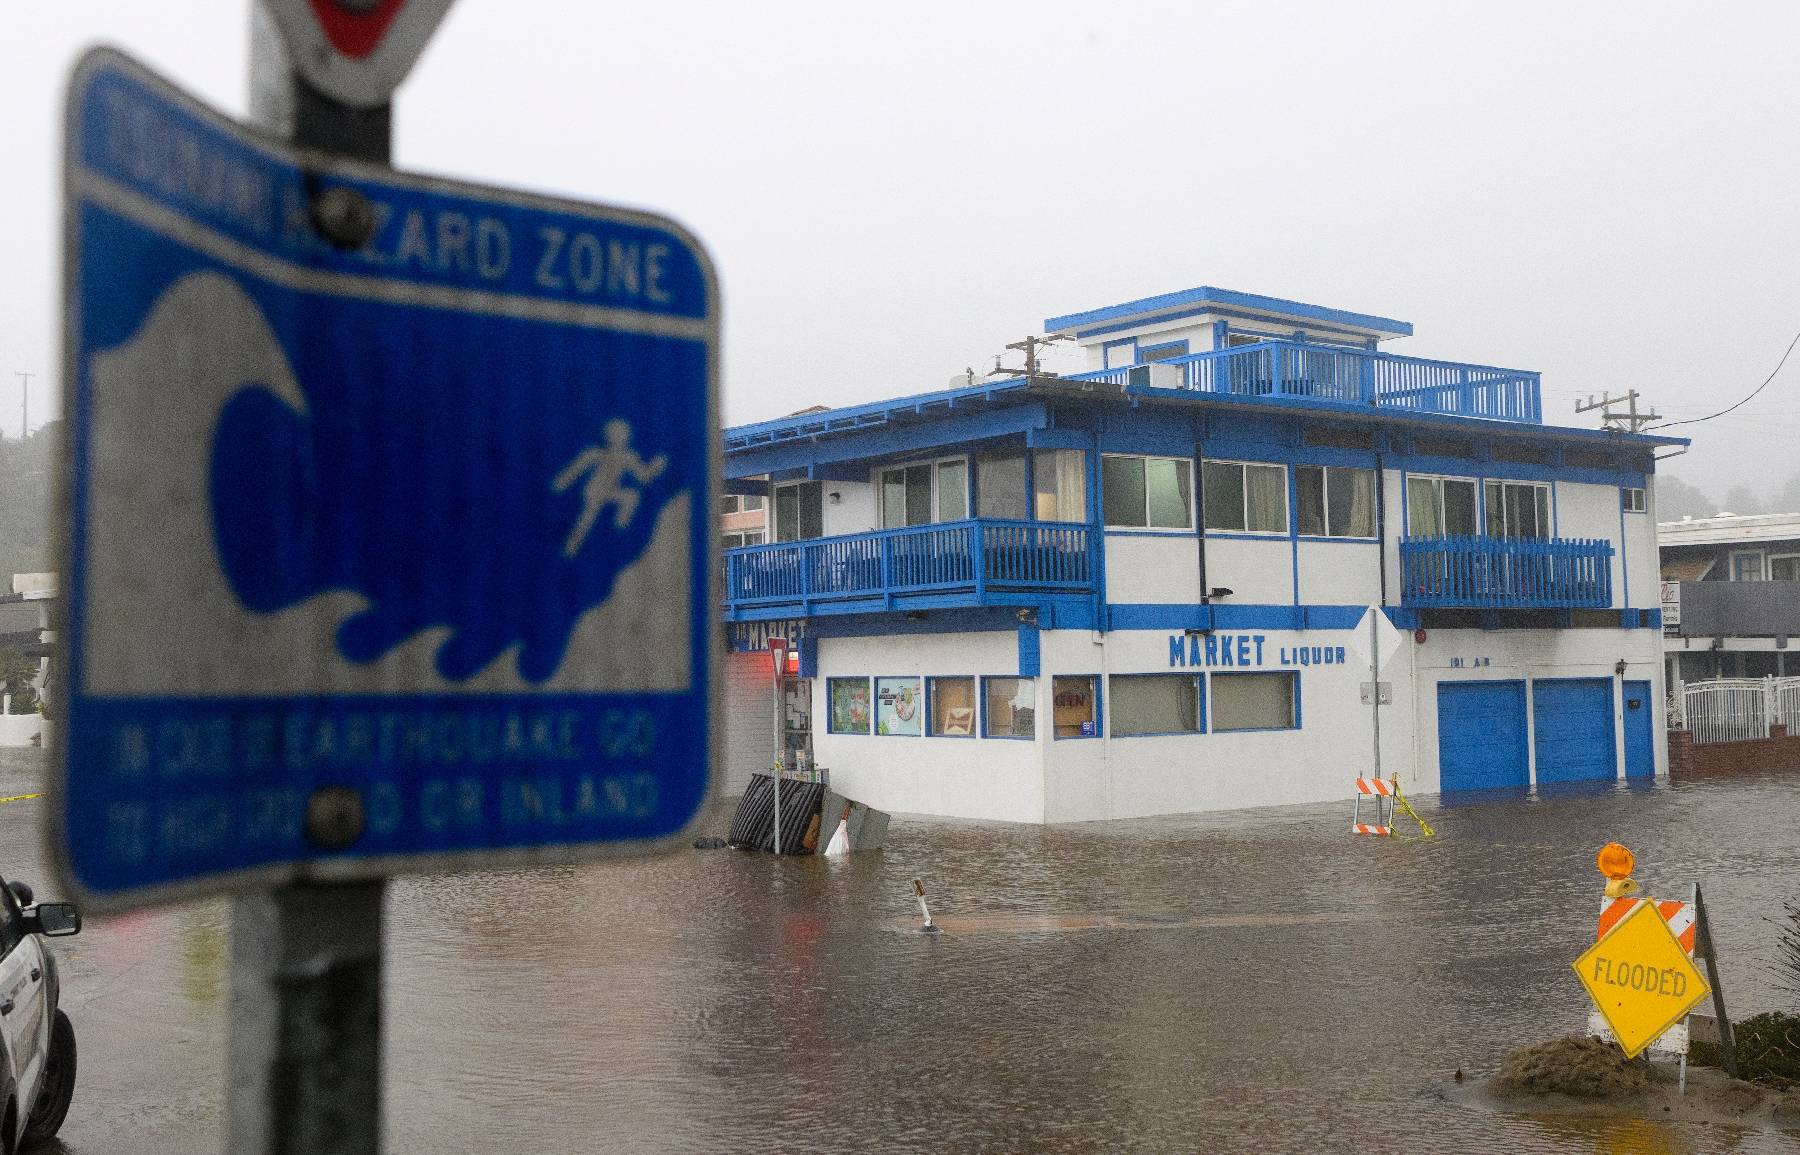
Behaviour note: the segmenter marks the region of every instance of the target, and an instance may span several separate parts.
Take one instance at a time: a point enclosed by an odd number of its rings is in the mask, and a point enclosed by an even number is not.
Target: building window
[[[954,459],[882,470],[879,474],[883,528],[899,528],[936,522],[959,521],[967,518],[967,465],[963,458]]]
[[[1186,339],[1139,347],[1138,360],[1142,363],[1168,360],[1187,356],[1189,352],[1189,344]]]
[[[1309,466],[1296,466],[1295,478],[1298,526],[1300,535],[1369,538],[1375,535],[1375,476],[1373,470],[1360,468]]]
[[[978,455],[975,462],[977,489],[977,517],[1008,520],[1024,520],[1028,515],[1026,496],[1025,459],[1022,452],[996,452]]]
[[[983,693],[982,733],[985,738],[1035,738],[1035,678],[988,677],[982,679]]]
[[[1800,581],[1800,555],[1790,554],[1788,555],[1774,555],[1769,558],[1769,579],[1775,581]]]
[[[1185,529],[1192,528],[1192,502],[1191,461],[1181,458],[1120,456],[1105,456],[1102,460],[1102,492],[1105,524],[1111,527]]]
[[[973,737],[975,712],[975,679],[971,677],[934,677],[927,680],[929,716],[929,732],[932,736]]]
[[[721,515],[729,515],[744,512],[755,512],[764,509],[765,499],[762,495],[726,495],[721,497],[719,511]]]
[[[822,537],[822,494],[820,485],[817,481],[777,485],[774,496],[774,523],[775,541],[782,542]]]
[[[1759,581],[1764,579],[1763,556],[1761,551],[1732,552],[1730,571],[1732,581]]]
[[[722,535],[721,540],[723,549],[730,549],[765,544],[765,534],[759,530],[739,533],[727,533]]]
[[[1034,517],[1040,521],[1082,522],[1087,520],[1086,499],[1086,452],[1079,450],[1054,449],[1033,451],[1032,463],[1034,496]]]
[[[834,734],[868,735],[870,731],[871,710],[869,678],[827,678],[828,714],[828,732]]]
[[[1113,675],[1108,680],[1110,731],[1113,737],[1203,732],[1201,701],[1201,680],[1198,675],[1146,674],[1142,675]]]
[[[884,736],[919,736],[923,733],[924,705],[921,679],[917,677],[877,677],[875,681],[875,733]]]
[[[1489,481],[1485,484],[1486,506],[1486,532],[1489,537],[1546,540],[1550,537],[1550,491],[1547,485],[1515,482]]]
[[[1098,678],[1093,676],[1055,676],[1052,683],[1054,735],[1058,738],[1094,737],[1099,735],[1098,690]]]
[[[1645,489],[1637,487],[1626,487],[1621,490],[1622,498],[1622,506],[1625,512],[1646,512],[1647,508]]]
[[[1234,348],[1279,339],[1276,335],[1232,331],[1227,334],[1226,348]]]
[[[1408,535],[1418,538],[1476,535],[1476,488],[1474,480],[1451,478],[1408,476],[1407,484]]]
[[[1215,674],[1211,676],[1212,729],[1216,732],[1298,728],[1297,695],[1297,675],[1293,672],[1265,672],[1261,673]]]
[[[1243,463],[1207,460],[1202,463],[1202,477],[1205,529],[1257,533],[1286,534],[1288,530],[1286,467],[1279,465]]]
[[[1125,367],[1135,363],[1137,355],[1136,339],[1135,338],[1108,343],[1104,346],[1104,368],[1109,369]]]

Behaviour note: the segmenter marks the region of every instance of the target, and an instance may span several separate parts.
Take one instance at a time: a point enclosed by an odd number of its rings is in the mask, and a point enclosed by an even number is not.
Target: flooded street
[[[1793,1005],[1773,968],[1780,901],[1800,898],[1800,777],[1748,777],[1629,791],[1420,808],[1436,840],[1357,840],[1348,834],[1349,804],[1045,828],[897,818],[888,850],[828,861],[685,849],[658,859],[570,869],[403,880],[391,889],[388,961],[388,1149],[395,1152],[508,1151],[1147,1151],[1770,1152],[1800,1149],[1790,1136],[1731,1128],[1500,1116],[1446,1100],[1453,1071],[1490,1072],[1513,1046],[1580,1029],[1588,1003],[1568,964],[1590,943],[1602,882],[1592,865],[1597,846],[1616,838],[1638,852],[1638,879],[1660,897],[1682,897],[1696,878],[1707,889],[1733,1017]],[[209,903],[91,923],[63,946],[65,1003],[81,1039],[81,1080],[64,1132],[66,1150],[91,1155],[221,1151],[228,907]],[[41,800],[0,803],[0,871],[52,891],[38,836]],[[36,790],[42,755],[0,754],[0,797]],[[924,879],[943,934],[919,935],[909,880]],[[717,812],[706,833],[723,833],[729,812]]]

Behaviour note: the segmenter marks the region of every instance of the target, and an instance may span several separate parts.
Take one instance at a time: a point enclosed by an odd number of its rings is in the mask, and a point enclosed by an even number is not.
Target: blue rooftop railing
[[[1604,539],[1524,539],[1452,536],[1435,538],[1403,538],[1399,543],[1402,605],[1421,608],[1523,608],[1527,609],[1608,608],[1612,605],[1611,574],[1612,544]]]
[[[726,610],[781,608],[804,613],[815,605],[853,601],[887,604],[910,595],[968,593],[976,600],[990,592],[1084,592],[1093,588],[1089,527],[1079,524],[982,519],[740,548],[725,551]]]
[[[1392,355],[1368,350],[1286,341],[1264,341],[1229,349],[1210,351],[1157,362],[1073,375],[1071,379],[1124,385],[1162,385],[1205,393],[1246,397],[1316,399],[1415,412],[1541,424],[1540,374],[1533,372]]]

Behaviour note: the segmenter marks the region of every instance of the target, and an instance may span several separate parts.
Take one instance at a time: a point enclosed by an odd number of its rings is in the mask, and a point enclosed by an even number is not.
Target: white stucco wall
[[[1378,570],[1380,547],[1374,543],[1301,541],[1299,545],[1299,599],[1303,604],[1322,605],[1367,605],[1380,601],[1381,576]]]
[[[1296,670],[1299,679],[1300,730],[1212,733],[1185,735],[1114,737],[1109,694],[1103,693],[1104,724],[1101,738],[1048,740],[1045,746],[1045,820],[1080,821],[1350,798],[1353,778],[1373,765],[1373,724],[1370,708],[1360,703],[1359,685],[1368,675],[1356,631],[1258,631],[1264,660],[1254,671]],[[1213,673],[1170,664],[1171,631],[1115,631],[1102,636],[1084,631],[1059,631],[1042,635],[1045,680],[1057,673]],[[1408,773],[1412,743],[1409,711],[1386,711],[1383,718],[1383,757],[1388,769]],[[1311,665],[1309,657],[1327,647],[1344,649],[1347,664]],[[1295,658],[1299,647],[1307,647],[1310,663],[1302,667]]]
[[[1196,604],[1199,600],[1197,539],[1191,534],[1165,535],[1124,535],[1109,532],[1106,537],[1106,599],[1113,604]],[[1209,553],[1209,580],[1212,580]]]
[[[1224,538],[1209,535],[1207,542],[1207,582],[1211,588],[1229,588],[1234,592],[1225,603],[1237,605],[1294,605],[1293,558],[1290,539],[1283,537],[1260,540]],[[1109,572],[1109,599],[1112,578]]]
[[[827,678],[841,676],[1017,675],[1019,667],[1016,632],[819,639],[818,674],[814,684],[814,748],[818,764],[830,770],[833,789],[847,797],[885,811],[1028,822],[1044,822],[1044,793],[1039,740],[974,738],[835,735],[828,732]],[[1044,731],[1047,679],[1037,682],[1039,731]]]
[[[876,500],[876,489],[871,483],[828,481],[822,484],[822,519],[824,536],[832,536],[867,532],[877,528],[879,515]],[[838,501],[831,500],[834,493],[838,495]]]
[[[1558,482],[1554,484],[1555,536],[1565,538],[1599,538],[1612,542],[1615,550],[1611,565],[1612,576],[1613,606],[1624,607],[1623,555],[1619,549],[1620,519],[1620,491],[1617,486],[1570,482]]]

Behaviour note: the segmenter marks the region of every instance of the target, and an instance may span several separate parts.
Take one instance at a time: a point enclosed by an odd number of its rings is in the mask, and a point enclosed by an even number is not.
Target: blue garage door
[[[1624,705],[1625,769],[1627,778],[1648,778],[1654,776],[1655,719],[1652,711],[1658,704],[1653,701],[1649,681],[1626,681],[1624,685]]]
[[[1608,679],[1548,679],[1533,682],[1533,720],[1538,785],[1609,780],[1617,778],[1612,680]]]
[[[1443,792],[1528,786],[1529,780],[1527,752],[1526,697],[1523,681],[1484,681],[1480,682],[1439,682],[1438,692],[1439,765]]]

